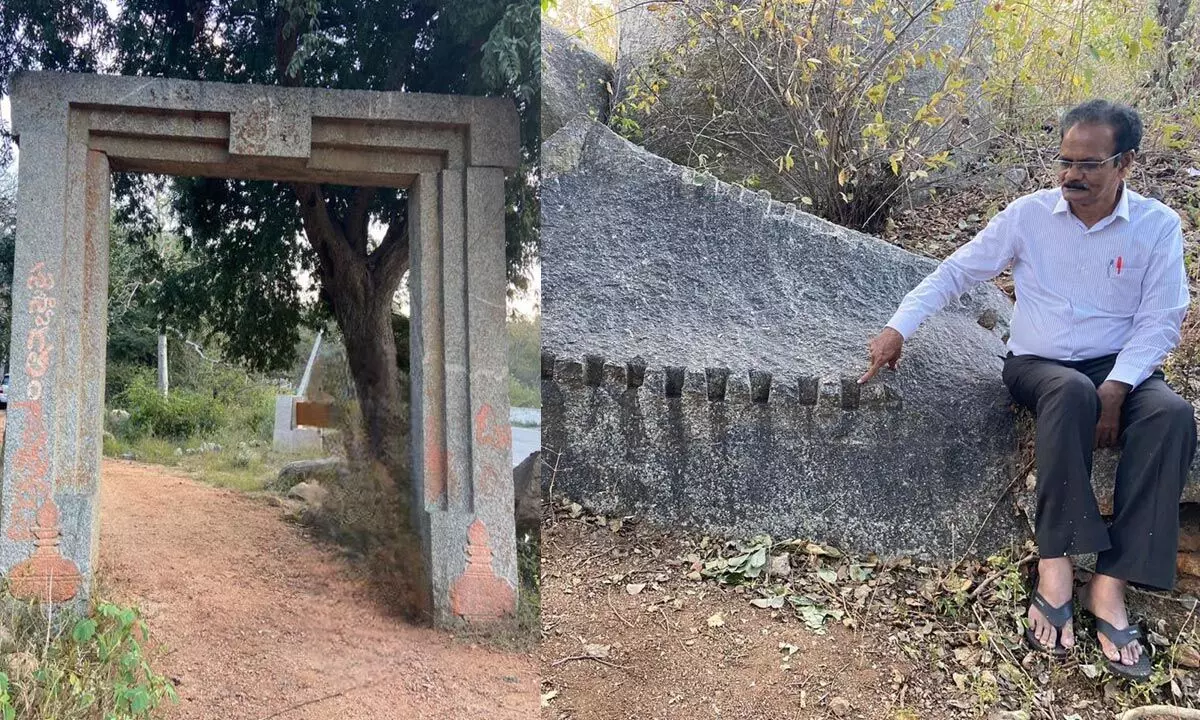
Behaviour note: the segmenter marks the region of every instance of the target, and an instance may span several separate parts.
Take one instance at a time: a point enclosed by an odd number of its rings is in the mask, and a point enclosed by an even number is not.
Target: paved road
[[[512,426],[513,440],[513,466],[515,467],[531,454],[540,449],[540,427],[531,428]]]

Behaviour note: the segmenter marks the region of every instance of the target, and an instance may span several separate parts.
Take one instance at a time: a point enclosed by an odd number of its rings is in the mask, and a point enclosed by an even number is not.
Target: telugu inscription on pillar
[[[35,264],[25,282],[30,294],[28,309],[32,324],[25,337],[26,350],[24,367],[27,381],[24,399],[12,402],[12,409],[25,414],[19,447],[14,454],[13,480],[14,486],[10,515],[7,519],[7,536],[14,541],[33,541],[35,547],[32,557],[12,568],[9,577],[13,596],[47,602],[61,602],[75,597],[82,579],[75,564],[62,556],[59,547],[61,536],[59,513],[54,498],[54,484],[51,477],[47,425],[43,399],[53,362],[52,328],[56,302],[53,292],[55,281],[43,262]]]
[[[480,407],[475,417],[475,429],[476,441],[479,445],[503,452],[509,451],[511,445],[511,431],[506,423],[501,421],[499,414],[494,410],[491,404],[485,402]]]

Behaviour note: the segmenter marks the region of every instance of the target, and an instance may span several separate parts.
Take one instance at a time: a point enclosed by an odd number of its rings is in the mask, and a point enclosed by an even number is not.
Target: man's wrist
[[[1132,385],[1122,381],[1109,379],[1104,381],[1099,388],[1101,390],[1106,388],[1117,395],[1120,399],[1124,399],[1132,389]]]
[[[1118,356],[1116,363],[1107,376],[1105,382],[1112,382],[1119,383],[1130,389],[1134,388],[1150,375],[1153,368],[1146,368],[1138,363]]]

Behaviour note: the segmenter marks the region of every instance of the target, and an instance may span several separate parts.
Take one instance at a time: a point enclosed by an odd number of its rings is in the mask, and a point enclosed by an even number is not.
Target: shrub
[[[510,376],[509,381],[509,398],[511,407],[541,408],[540,390],[534,388],[528,387],[515,378]]]
[[[4,647],[0,648],[0,718],[55,718],[59,720],[147,720],[156,708],[178,699],[171,683],[152,669],[142,649],[149,632],[135,609],[104,602],[97,603],[89,616],[55,617],[49,628],[44,609],[4,596],[0,601],[4,609],[3,626],[6,631]]]
[[[149,436],[167,439],[183,440],[193,436],[210,434],[216,429],[221,421],[221,411],[214,399],[195,392],[183,390],[173,391],[164,398],[146,372],[135,377],[126,389],[115,400],[116,405],[130,414],[129,419],[118,428],[117,432],[127,440],[136,440]]]
[[[724,179],[761,186],[841,225],[872,230],[886,221],[886,209],[906,183],[922,184],[933,171],[949,167],[953,151],[975,136],[968,115],[981,99],[969,69],[982,39],[976,31],[946,33],[946,17],[954,8],[954,0],[854,3],[833,0],[765,0],[737,5],[721,0],[684,0],[671,6],[684,16],[690,32],[629,84],[614,113],[614,126],[679,162],[706,168]]]
[[[864,0],[758,0],[737,4],[721,0],[684,0],[659,6],[662,13],[679,13],[673,27],[686,27],[657,58],[631,74],[610,122],[618,131],[677,162],[708,170],[724,180],[766,190],[841,225],[878,233],[895,203],[954,180],[947,172],[972,169],[977,161],[1035,163],[1056,152],[1058,117],[1066,108],[1089,97],[1102,96],[1137,106],[1147,122],[1147,145],[1178,149],[1200,125],[1195,89],[1200,86],[1197,19],[1164,16],[1165,3],[1131,0],[1092,3],[1051,0],[998,0],[957,3],[953,0]]]

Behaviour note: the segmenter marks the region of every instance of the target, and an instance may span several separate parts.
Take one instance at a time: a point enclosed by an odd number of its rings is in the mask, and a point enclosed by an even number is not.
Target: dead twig
[[[553,668],[571,661],[590,660],[615,669],[628,669],[626,666],[615,664],[600,658],[588,655],[579,655],[575,656],[568,656],[555,661],[550,664]]]
[[[1024,464],[996,500],[980,524],[973,538],[967,546],[963,555],[950,569],[947,574],[953,573],[968,557],[993,514],[1018,481],[1026,476],[1032,469],[1035,461],[1029,461]]]
[[[554,463],[551,469],[551,476],[546,496],[547,500],[552,503],[554,495],[554,489],[559,462],[561,459],[561,453],[556,453]],[[554,527],[556,520],[554,509],[552,507],[550,515],[550,527]],[[544,460],[540,461],[548,465]]]
[[[1200,710],[1166,705],[1149,705],[1126,710],[1118,716],[1118,720],[1134,720],[1141,718],[1168,717],[1178,720],[1200,720]]]
[[[626,625],[631,628],[635,627],[632,623],[624,618],[616,609],[611,598],[611,591],[606,594],[606,599],[608,604],[614,615]]]
[[[984,578],[968,596],[970,600],[975,600],[989,587],[1001,577],[1002,577],[1005,571],[996,571]],[[1033,561],[1036,556],[1034,553],[1029,553],[1018,562],[1017,567],[1019,568]]]
[[[375,682],[371,681],[352,686],[314,699],[291,705],[269,715],[264,716],[259,720],[270,720],[307,706],[315,704],[344,695],[349,692],[365,687]]]
[[[1170,668],[1173,673],[1176,665],[1175,661],[1177,656],[1179,646],[1183,636],[1187,629],[1188,624],[1195,618],[1196,606],[1194,603],[1189,610],[1188,614],[1181,626],[1178,632],[1174,642],[1171,647],[1171,656]]]

